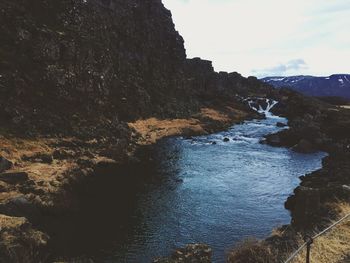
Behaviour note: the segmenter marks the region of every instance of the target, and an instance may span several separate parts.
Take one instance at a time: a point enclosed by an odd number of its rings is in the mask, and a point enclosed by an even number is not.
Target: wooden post
[[[304,242],[307,242],[306,260],[306,263],[310,263],[311,247],[311,246],[313,242],[313,241],[312,237],[308,236],[305,236],[304,240],[306,241]]]

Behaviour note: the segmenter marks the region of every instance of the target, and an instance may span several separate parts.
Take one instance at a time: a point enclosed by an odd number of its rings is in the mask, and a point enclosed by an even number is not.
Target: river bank
[[[90,178],[105,174],[112,170],[118,170],[120,165],[131,165],[138,162],[137,152],[146,145],[150,145],[167,136],[182,135],[187,136],[205,134],[224,129],[235,123],[258,116],[257,114],[244,107],[232,104],[228,106],[215,109],[204,109],[198,114],[189,119],[141,121],[129,125],[132,137],[128,143],[129,147],[118,145],[119,149],[115,149],[116,145],[112,141],[95,140],[87,141],[76,138],[20,138],[9,135],[1,135],[1,203],[0,210],[2,215],[1,224],[1,253],[2,259],[8,262],[43,262],[50,257],[50,237],[41,226],[46,215],[58,215],[68,213],[77,209],[79,205],[75,190]]]
[[[350,111],[334,105],[324,103],[312,98],[304,97],[298,94],[285,90],[280,104],[273,111],[288,117],[290,129],[266,136],[266,143],[275,146],[293,148],[297,151],[308,153],[321,150],[326,152],[330,155],[323,159],[322,168],[309,174],[300,177],[301,183],[287,200],[285,206],[291,213],[292,219],[290,224],[274,230],[271,236],[265,240],[249,242],[238,246],[230,255],[228,262],[277,262],[288,257],[302,243],[305,236],[316,233],[349,212],[350,190],[349,192],[350,176],[349,162],[350,158],[349,149],[350,139],[349,135],[350,127],[349,117]],[[341,246],[338,241],[348,239],[348,225],[344,224],[327,236],[316,242],[314,246],[319,253],[312,257],[318,262],[329,263],[345,262],[348,257],[348,249]],[[305,262],[302,255],[295,259],[295,262]],[[284,105],[283,97],[289,102]]]

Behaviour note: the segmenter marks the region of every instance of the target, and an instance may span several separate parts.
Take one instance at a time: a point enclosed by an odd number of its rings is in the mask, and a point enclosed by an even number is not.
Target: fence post
[[[313,238],[309,236],[305,236],[304,239],[304,240],[307,244],[306,259],[306,263],[310,263],[310,258],[311,246],[313,242]]]

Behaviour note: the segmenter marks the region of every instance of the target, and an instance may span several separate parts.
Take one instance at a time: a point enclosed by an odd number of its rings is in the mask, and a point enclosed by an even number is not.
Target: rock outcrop
[[[350,192],[348,187],[350,183],[350,110],[322,102],[316,99],[305,97],[297,93],[286,90],[281,90],[281,103],[277,105],[273,110],[277,113],[288,117],[290,128],[266,137],[266,142],[274,146],[284,146],[289,147],[296,151],[304,153],[309,153],[319,150],[327,152],[330,155],[324,159],[322,169],[314,172],[309,175],[301,177],[301,185],[295,189],[294,194],[286,201],[286,208],[291,209],[292,219],[292,225],[302,229],[312,227],[320,223],[329,216],[329,210],[326,206],[327,203],[336,200],[350,201]]]

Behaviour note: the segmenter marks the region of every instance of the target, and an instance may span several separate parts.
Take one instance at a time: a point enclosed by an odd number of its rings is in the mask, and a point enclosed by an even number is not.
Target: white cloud
[[[328,75],[334,73],[350,73],[350,36],[348,32],[350,27],[350,0],[295,0],[291,1],[281,0],[163,0],[164,4],[172,11],[176,27],[184,38],[188,56],[193,57],[197,56],[212,60],[216,70],[237,71],[245,75],[263,75],[263,71],[259,72],[254,69],[272,69],[278,65],[283,65],[289,61],[303,59],[309,67],[301,67],[292,71],[286,71],[285,74],[301,74]]]

